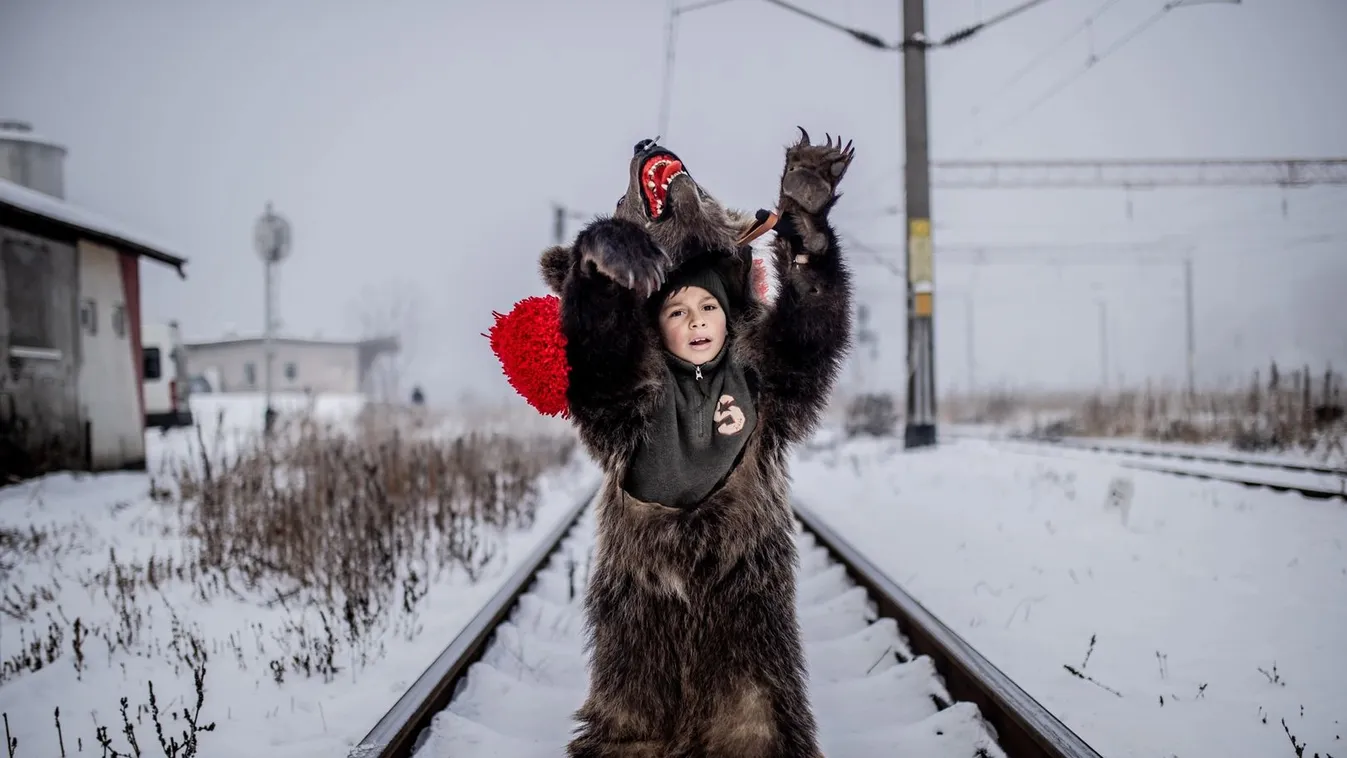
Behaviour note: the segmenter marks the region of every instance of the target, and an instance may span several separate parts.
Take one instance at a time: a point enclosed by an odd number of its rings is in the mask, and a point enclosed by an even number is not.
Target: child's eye
[[[717,305],[713,303],[709,304],[703,305],[703,309],[708,311],[717,309]]]

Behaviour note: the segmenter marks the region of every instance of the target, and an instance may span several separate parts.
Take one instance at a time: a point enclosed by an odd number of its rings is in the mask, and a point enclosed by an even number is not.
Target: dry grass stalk
[[[167,476],[150,482],[150,496],[165,509],[132,517],[182,541],[179,553],[127,560],[110,547],[89,547],[99,539],[86,521],[46,528],[0,530],[0,611],[20,623],[20,648],[0,662],[0,685],[68,658],[79,678],[106,653],[108,667],[122,654],[169,659],[175,680],[191,675],[198,691],[195,706],[166,714],[184,727],[180,735],[166,734],[153,683],[148,681],[149,702],[135,707],[123,696],[120,733],[96,723],[96,740],[107,758],[147,755],[156,749],[168,758],[195,756],[199,734],[215,727],[201,722],[208,652],[223,653],[245,670],[257,664],[279,685],[290,675],[334,678],[338,671],[363,667],[384,650],[383,633],[391,628],[411,638],[419,629],[416,619],[431,583],[452,571],[476,580],[499,552],[509,532],[533,526],[539,499],[539,476],[569,460],[576,449],[574,436],[541,434],[525,437],[467,432],[448,439],[433,437],[423,419],[366,417],[344,429],[304,416],[280,427],[269,444],[224,445],[222,431],[211,447],[198,426],[193,458],[167,463]],[[211,639],[182,615],[166,593],[173,585],[187,585],[195,602],[206,603],[223,596],[280,609],[273,623],[248,622],[246,631],[228,630],[226,639]],[[68,618],[59,604],[61,580],[76,581],[106,609],[94,618]],[[1,581],[20,564],[59,569],[26,587]],[[76,553],[88,555],[105,549],[108,563],[74,572],[59,570],[62,557]],[[65,751],[70,724],[62,726],[58,710],[54,740]],[[166,616],[173,627],[166,640],[155,628]],[[112,505],[114,518],[130,505]]]
[[[1347,456],[1342,447],[1347,434],[1343,375],[1329,367],[1318,373],[1307,366],[1286,373],[1273,362],[1265,373],[1256,370],[1244,387],[1204,390],[1190,396],[1184,389],[1158,388],[1148,382],[1145,387],[1093,393],[997,391],[977,396],[953,396],[942,399],[942,416],[956,423],[1000,424],[1020,418],[1030,417],[1033,431],[1047,434],[1098,437],[1133,437],[1165,442],[1224,443],[1243,451],[1301,451],[1327,458]]]

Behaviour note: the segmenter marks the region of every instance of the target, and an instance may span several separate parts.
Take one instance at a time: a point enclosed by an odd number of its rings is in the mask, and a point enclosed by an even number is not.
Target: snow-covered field
[[[1113,756],[1280,756],[1343,755],[1347,696],[1347,506],[1124,468],[1119,457],[1023,455],[970,439],[904,455],[899,441],[841,441],[826,431],[798,454],[793,470],[797,495],[1101,753]],[[184,532],[183,507],[160,489],[174,486],[167,462],[197,464],[195,432],[149,433],[150,474],[55,475],[0,490],[0,705],[19,756],[102,754],[99,733],[121,754],[166,755],[155,727],[157,709],[165,741],[193,733],[188,716],[202,727],[196,756],[338,756],[367,731],[566,511],[598,481],[583,453],[542,475],[536,522],[488,536],[494,553],[474,579],[457,569],[407,585],[413,611],[398,611],[351,639],[348,620],[306,604],[285,584],[192,570],[200,539]],[[207,444],[240,452],[262,422],[261,398],[202,397],[192,404]],[[508,426],[546,433],[565,427],[529,412],[517,418],[439,418],[417,432],[422,437]],[[353,398],[318,398],[313,414],[349,429],[363,404]],[[304,524],[246,524],[252,536]],[[305,400],[281,397],[282,412],[300,410]]]
[[[100,754],[100,726],[113,749],[125,755],[172,755],[156,732],[154,709],[163,728],[162,740],[183,743],[194,732],[184,711],[201,727],[196,755],[312,758],[341,755],[364,734],[473,615],[571,505],[597,483],[595,472],[582,455],[542,475],[534,525],[485,534],[493,553],[474,581],[456,569],[438,577],[430,566],[408,602],[415,610],[372,625],[363,639],[348,639],[346,621],[304,604],[282,583],[247,586],[237,574],[210,574],[192,570],[198,540],[185,534],[179,506],[169,498],[151,499],[150,486],[169,486],[164,463],[196,459],[194,431],[176,430],[166,435],[147,434],[150,474],[53,475],[0,490],[0,704],[19,757]],[[261,426],[261,399],[205,397],[194,398],[193,409],[210,445],[219,409],[226,411],[221,437],[230,449],[244,445],[246,431]],[[359,411],[360,403],[341,398],[319,399],[316,415],[340,423]],[[302,404],[292,398],[282,411]]]
[[[1297,755],[1293,743],[1306,746],[1303,755],[1347,755],[1347,510],[1341,503],[1125,469],[1109,458],[1024,456],[988,443],[965,440],[904,454],[901,442],[868,440],[801,452],[793,468],[796,494],[890,575],[1103,755],[1119,758],[1162,756],[1197,758]],[[1125,507],[1107,505],[1115,478],[1131,486]]]

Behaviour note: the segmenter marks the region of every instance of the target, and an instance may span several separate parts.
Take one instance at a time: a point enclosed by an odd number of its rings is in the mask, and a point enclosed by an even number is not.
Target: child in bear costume
[[[528,307],[521,339],[541,341],[539,351],[519,351],[510,381],[540,409],[564,410],[605,475],[597,498],[594,560],[584,601],[589,639],[589,690],[566,753],[574,758],[820,758],[794,601],[796,556],[787,467],[788,448],[810,436],[825,407],[850,339],[851,280],[827,216],[853,152],[849,144],[812,144],[803,136],[787,149],[777,215],[761,212],[755,216],[725,208],[692,179],[677,156],[649,139],[636,144],[626,193],[611,217],[597,218],[580,232],[572,245],[551,247],[540,258],[543,277],[557,297],[552,311],[541,297]],[[776,293],[771,302],[754,294],[750,245],[765,220],[776,225],[764,243],[775,271]],[[562,357],[565,373],[548,372]],[[542,324],[555,317],[554,338]]]

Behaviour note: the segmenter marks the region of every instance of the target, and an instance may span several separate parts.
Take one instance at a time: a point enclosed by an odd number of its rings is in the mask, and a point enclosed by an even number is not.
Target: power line
[[[1089,30],[1094,22],[1110,7],[1119,0],[1105,0],[1105,2],[1081,23],[1054,44],[1047,47],[1009,77],[993,88],[992,100],[997,99],[999,95],[1003,95],[1015,83],[1083,31]],[[970,109],[970,116],[976,116],[984,106],[985,102]],[[1094,49],[1091,42],[1091,55]]]
[[[1028,0],[1019,5],[981,22],[972,25],[949,35],[939,42],[939,46],[946,46],[962,42],[975,34],[1005,21],[1048,0]]]
[[[977,138],[972,145],[979,146],[985,144],[989,136],[995,136],[1022,120],[1058,94],[1101,62],[1157,23],[1167,14],[1175,8],[1184,4],[1183,0],[1168,0],[1159,10],[1140,23],[1098,55],[1091,54],[1080,68],[1076,69],[1046,90],[1026,108],[1002,123],[988,135]]]

